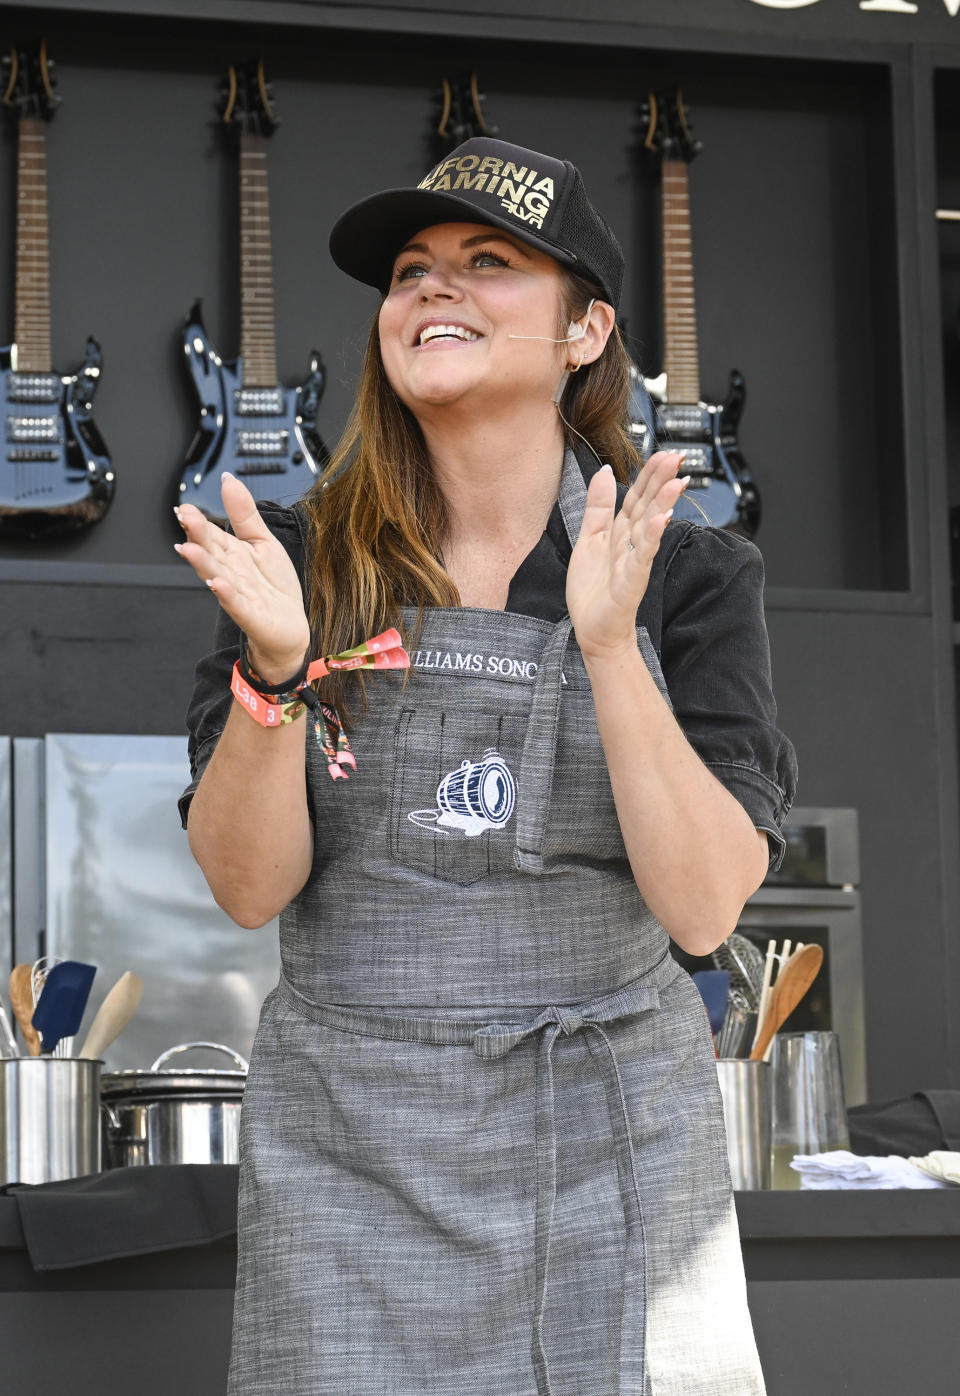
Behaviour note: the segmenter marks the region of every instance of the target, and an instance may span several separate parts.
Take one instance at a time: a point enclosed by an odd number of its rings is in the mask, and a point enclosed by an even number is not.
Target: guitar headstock
[[[441,110],[436,130],[440,155],[444,155],[470,138],[481,136],[495,136],[499,129],[487,121],[483,108],[485,97],[479,90],[477,73],[463,74],[454,80],[443,79],[441,98]]]
[[[642,108],[641,121],[643,129],[643,144],[646,149],[659,155],[662,160],[675,160],[690,162],[702,149],[702,142],[694,138],[690,121],[684,104],[681,89],[677,89],[657,93],[651,92]]]
[[[51,75],[55,63],[47,58],[45,39],[24,49],[14,49],[2,59],[2,72],[3,104],[17,111],[18,116],[50,121],[62,99],[53,92],[57,80]]]
[[[273,106],[272,86],[266,82],[263,59],[243,65],[229,65],[226,77],[221,84],[221,116],[224,124],[237,126],[251,134],[269,136],[280,123]]]

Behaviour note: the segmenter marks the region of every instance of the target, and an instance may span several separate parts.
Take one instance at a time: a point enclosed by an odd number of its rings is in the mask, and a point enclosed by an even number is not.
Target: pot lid
[[[101,1077],[101,1097],[114,1099],[124,1096],[141,1098],[183,1096],[217,1096],[238,1097],[243,1095],[248,1065],[245,1059],[232,1049],[222,1044],[196,1041],[177,1045],[162,1053],[149,1069],[134,1069],[104,1073]],[[198,1048],[223,1052],[238,1064],[239,1070],[195,1069],[160,1069],[172,1056]]]

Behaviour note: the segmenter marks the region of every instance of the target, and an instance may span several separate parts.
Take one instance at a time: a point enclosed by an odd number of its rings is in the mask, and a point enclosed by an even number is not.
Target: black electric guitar
[[[17,216],[14,342],[0,350],[0,408],[4,422],[0,450],[0,537],[33,539],[74,532],[100,520],[112,501],[115,481],[106,447],[92,419],[92,402],[100,378],[102,355],[96,339],[88,338],[84,363],[73,375],[61,375],[52,368],[45,127],[59,104],[44,41],[31,50],[15,50],[3,60],[3,101],[18,117]]]
[[[490,124],[484,109],[484,96],[480,92],[476,73],[468,73],[452,81],[445,78],[442,85],[439,119],[436,126],[437,147],[434,155],[439,159],[466,140],[483,135],[492,136],[498,134],[499,128]],[[647,460],[656,448],[656,413],[641,372],[632,360],[629,366],[630,379],[627,429],[642,460]]]
[[[650,95],[644,110],[644,147],[660,155],[661,168],[664,347],[663,373],[644,382],[657,406],[656,432],[658,449],[686,452],[685,471],[693,477],[676,508],[676,516],[733,530],[752,538],[760,524],[760,496],[736,440],[745,399],[745,381],[738,371],[731,372],[727,396],[721,406],[701,400],[693,274],[688,166],[702,146],[693,138],[680,91]]]
[[[201,317],[201,301],[195,302],[184,326],[184,354],[198,397],[200,421],[178,484],[176,503],[191,502],[215,522],[224,522],[220,484],[225,471],[240,477],[257,500],[272,500],[288,506],[305,495],[319,475],[328,455],[315,426],[326,374],[317,350],[312,350],[309,373],[300,385],[290,388],[278,385],[267,170],[267,141],[277,124],[261,61],[243,68],[231,66],[223,90],[222,121],[238,128],[240,161],[241,333],[240,355],[232,362],[223,361],[209,341]]]
[[[467,73],[453,80],[443,78],[440,99],[440,111],[435,130],[436,138],[436,158],[441,158],[466,140],[481,136],[497,136],[498,128],[489,122],[484,111],[484,96],[479,90],[477,73]]]

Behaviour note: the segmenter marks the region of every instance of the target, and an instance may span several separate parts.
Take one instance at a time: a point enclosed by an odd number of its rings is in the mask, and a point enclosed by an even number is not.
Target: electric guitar
[[[680,91],[650,95],[644,108],[645,148],[660,155],[661,173],[664,330],[664,372],[644,382],[657,406],[656,432],[658,449],[686,452],[685,471],[693,477],[676,507],[675,516],[727,528],[752,538],[760,525],[760,496],[738,445],[737,434],[745,400],[745,382],[740,372],[731,371],[727,396],[721,406],[702,400],[700,388],[691,235],[688,165],[701,148],[701,142],[694,140]]]
[[[267,141],[277,124],[261,60],[244,68],[231,66],[222,89],[222,121],[239,129],[241,286],[241,344],[238,358],[224,362],[211,344],[202,321],[200,299],[194,303],[184,327],[184,353],[199,403],[199,424],[178,483],[176,503],[193,502],[210,520],[224,522],[220,488],[224,471],[240,477],[256,499],[291,505],[304,495],[318,477],[328,454],[315,426],[326,373],[318,351],[312,350],[308,375],[300,385],[290,388],[278,384],[267,172]]]
[[[113,499],[115,482],[105,444],[92,419],[92,401],[100,379],[102,359],[99,343],[90,336],[83,365],[73,375],[61,375],[52,368],[45,127],[61,99],[54,95],[53,62],[47,59],[45,40],[30,50],[14,50],[2,62],[3,103],[18,114],[17,215],[14,342],[0,350],[0,410],[4,425],[0,445],[0,538],[35,539],[74,532],[100,521]]]

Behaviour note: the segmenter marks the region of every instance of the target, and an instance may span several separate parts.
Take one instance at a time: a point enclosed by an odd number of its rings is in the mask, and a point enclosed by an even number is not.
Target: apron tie
[[[548,1288],[549,1264],[557,1190],[557,1144],[554,1078],[552,1052],[558,1037],[592,1030],[604,1046],[597,1060],[608,1102],[628,1245],[633,1231],[642,1243],[642,1207],[626,1096],[615,1048],[603,1025],[659,1007],[659,987],[675,975],[677,966],[667,955],[655,970],[638,982],[586,1006],[549,1006],[526,1024],[488,1023],[474,1032],[473,1043],[475,1054],[486,1060],[500,1059],[528,1038],[540,1034],[537,1052],[535,1101],[537,1194],[535,1216],[535,1256],[536,1290],[531,1351],[539,1396],[553,1396],[543,1331]],[[640,1331],[645,1332],[645,1291],[636,1297]],[[639,1386],[621,1381],[621,1391],[643,1390],[642,1373]],[[621,1324],[621,1378],[624,1361],[623,1328]],[[638,1283],[644,1286],[644,1272],[641,1266]]]

